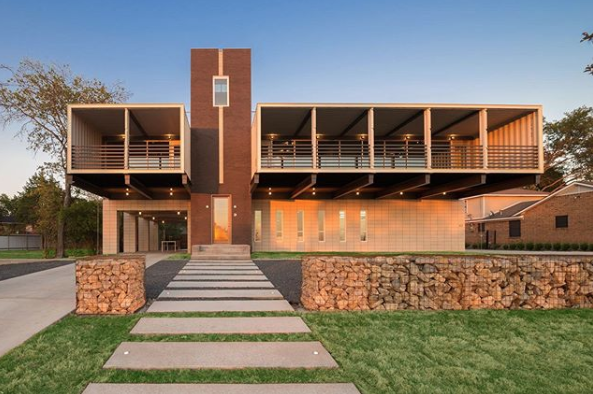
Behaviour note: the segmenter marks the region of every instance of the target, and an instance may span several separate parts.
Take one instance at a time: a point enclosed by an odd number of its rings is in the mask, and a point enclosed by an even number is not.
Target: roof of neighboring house
[[[468,220],[471,222],[476,222],[494,220],[500,220],[509,219],[515,217],[520,217],[523,213],[536,206],[560,194],[575,186],[583,186],[590,189],[593,193],[593,183],[585,182],[574,182],[549,194],[543,199],[532,201],[525,201],[517,203],[504,209],[492,214],[486,218],[473,220]],[[509,189],[513,191],[517,189]]]
[[[528,189],[518,188],[512,188],[510,189],[502,190],[500,191],[473,196],[462,199],[463,200],[468,200],[480,197],[491,196],[523,196],[547,196],[551,193],[546,192]]]
[[[539,201],[523,201],[510,206],[504,209],[492,214],[484,219],[485,220],[497,219],[510,218],[514,216],[519,212],[524,210],[538,202]]]

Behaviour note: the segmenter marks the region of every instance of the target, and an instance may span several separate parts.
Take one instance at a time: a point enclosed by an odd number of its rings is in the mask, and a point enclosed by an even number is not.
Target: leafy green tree
[[[593,33],[583,32],[581,42],[586,42],[593,43]],[[585,73],[588,73],[593,75],[593,63],[592,63],[588,65],[587,65],[584,70]]]
[[[27,140],[29,149],[35,152],[41,151],[48,154],[53,160],[44,164],[44,169],[63,179],[61,207],[55,212],[66,211],[72,202],[71,184],[65,182],[67,146],[67,105],[75,103],[115,103],[127,100],[130,95],[120,84],[109,86],[96,79],[87,79],[78,75],[74,75],[68,66],[48,65],[32,60],[26,59],[21,61],[16,69],[6,66],[0,66],[0,70],[8,71],[9,77],[0,83],[0,119],[5,124],[16,122],[21,125],[19,134]],[[65,214],[57,215],[56,255],[61,258],[64,254]]]
[[[547,185],[547,189],[552,189],[574,180],[580,180],[593,181],[593,108],[584,106],[564,114],[563,118],[557,121],[545,122],[544,126],[546,161],[544,178],[547,174],[549,179],[557,178]]]
[[[96,249],[96,239],[100,232],[98,226],[100,222],[101,202],[98,200],[94,200],[75,197],[72,204],[65,212],[67,225],[66,229],[67,247],[72,248],[81,248]]]

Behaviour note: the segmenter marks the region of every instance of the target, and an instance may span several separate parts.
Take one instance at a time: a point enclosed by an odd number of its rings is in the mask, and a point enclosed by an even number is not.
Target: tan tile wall
[[[149,220],[138,216],[138,252],[146,252],[150,250],[149,244],[150,244]]]
[[[131,253],[136,252],[137,222],[135,216],[130,214],[124,213],[123,216],[123,228],[124,236],[123,243],[124,253]]]
[[[462,202],[455,200],[319,200],[314,201],[308,200],[285,201],[275,200],[253,200],[252,211],[262,210],[262,242],[252,242],[254,251],[457,251],[464,250],[464,210]],[[296,218],[298,210],[305,210],[305,227],[304,242],[297,242],[297,232]],[[275,220],[276,210],[282,210],[284,216],[283,237],[280,241],[275,235]],[[346,210],[346,242],[339,242],[339,210]],[[325,210],[325,242],[318,241],[318,210]],[[367,242],[360,241],[360,213],[363,209],[367,211]]]
[[[118,252],[117,239],[118,241],[117,214],[118,211],[188,211],[188,218],[191,217],[190,204],[190,200],[115,200],[103,199],[103,254],[114,254]],[[153,224],[150,232],[151,244],[151,250],[159,250],[157,225]],[[131,244],[130,236],[124,236],[124,251],[134,252],[136,250],[130,250],[130,245],[135,245],[135,241]],[[191,227],[188,225],[188,239],[191,239]],[[126,247],[126,239],[128,239],[127,243],[128,247]],[[124,228],[126,222],[124,219]]]

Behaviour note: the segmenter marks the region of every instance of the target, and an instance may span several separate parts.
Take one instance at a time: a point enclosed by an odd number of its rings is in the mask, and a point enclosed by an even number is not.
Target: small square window
[[[229,78],[225,76],[223,77],[214,77],[213,82],[213,106],[225,107],[229,105],[229,91],[228,87],[229,83]]]
[[[521,236],[521,221],[519,220],[515,220],[513,221],[509,221],[509,237],[514,238],[522,237]]]
[[[564,215],[560,216],[556,216],[555,219],[555,227],[558,228],[568,228],[569,223],[568,222],[568,217],[567,215]]]

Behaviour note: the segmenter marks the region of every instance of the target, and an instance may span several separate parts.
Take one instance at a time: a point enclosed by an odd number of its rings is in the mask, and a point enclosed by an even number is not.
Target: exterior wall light
[[[177,215],[180,215],[180,211],[177,211]]]
[[[142,213],[140,210],[138,213],[141,217]]]

